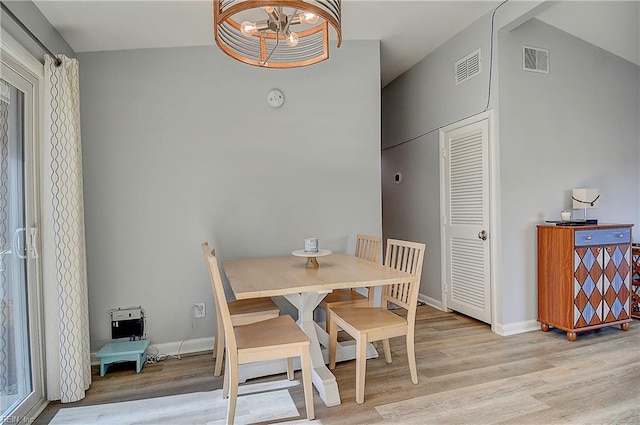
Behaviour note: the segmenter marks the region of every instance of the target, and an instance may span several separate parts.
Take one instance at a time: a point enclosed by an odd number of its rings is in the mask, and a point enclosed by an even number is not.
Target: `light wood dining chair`
[[[280,311],[277,305],[269,298],[257,298],[251,299],[230,301],[227,303],[233,326],[245,325],[280,316]],[[214,376],[220,376],[222,372],[225,342],[223,323],[219,309],[216,307],[216,334],[214,339],[213,356],[215,359]],[[206,241],[202,246],[205,257],[212,252],[215,257],[215,250],[211,251]]]
[[[340,306],[364,307],[369,306],[373,306],[373,292],[372,288],[367,288],[368,295],[366,296],[358,292],[354,287],[350,289],[337,289],[328,294],[320,303],[318,307],[325,310],[326,316],[326,320],[325,329],[328,331],[330,327],[330,320],[331,316],[328,313],[329,309]],[[354,256],[377,263],[379,260],[382,241],[381,237],[358,234],[356,240]]]
[[[400,282],[382,287],[382,307],[336,307],[329,310],[331,317],[331,326],[329,330],[329,369],[335,369],[336,357],[337,336],[338,326],[356,340],[356,402],[361,405],[364,401],[367,343],[382,340],[386,363],[392,362],[389,338],[406,335],[407,354],[412,383],[418,383],[414,344],[414,334],[417,300],[425,248],[425,244],[419,243],[388,239],[386,248],[385,261],[385,266],[407,272],[417,276],[417,283]],[[406,319],[389,310],[389,302],[407,310]]]
[[[226,421],[228,425],[233,424],[237,402],[239,381],[238,374],[238,365],[269,360],[287,359],[288,380],[293,380],[293,357],[299,357],[301,366],[306,409],[308,420],[315,419],[314,411],[310,356],[310,340],[304,332],[300,329],[289,315],[280,316],[249,324],[234,326],[224,292],[223,285],[215,253],[208,250],[208,244],[204,243],[202,247],[208,251],[205,257],[216,304],[221,316],[226,340],[226,365],[224,375],[223,396],[229,399]]]

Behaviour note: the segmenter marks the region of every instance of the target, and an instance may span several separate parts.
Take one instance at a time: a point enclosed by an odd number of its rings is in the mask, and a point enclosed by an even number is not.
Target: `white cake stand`
[[[332,251],[323,249],[320,249],[316,252],[307,252],[304,250],[297,250],[292,252],[292,255],[299,257],[306,257],[307,261],[305,265],[306,268],[318,268],[319,264],[316,257],[326,256],[332,254]]]

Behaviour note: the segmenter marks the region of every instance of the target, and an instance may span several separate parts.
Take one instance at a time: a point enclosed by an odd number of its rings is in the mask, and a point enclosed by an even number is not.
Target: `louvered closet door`
[[[488,128],[487,119],[445,133],[444,146],[445,207],[444,230],[446,253],[445,287],[447,300],[447,307],[485,322],[491,323],[489,217]]]

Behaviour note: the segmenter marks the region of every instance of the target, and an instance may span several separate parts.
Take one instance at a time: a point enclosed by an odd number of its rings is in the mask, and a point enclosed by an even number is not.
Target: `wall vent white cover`
[[[479,49],[459,60],[455,64],[455,81],[457,85],[474,77],[481,73],[481,49]]]
[[[523,70],[541,73],[549,74],[549,51],[544,49],[533,47],[523,45]]]

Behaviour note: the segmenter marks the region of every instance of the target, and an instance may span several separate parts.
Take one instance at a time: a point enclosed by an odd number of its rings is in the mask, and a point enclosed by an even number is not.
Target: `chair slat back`
[[[387,302],[390,302],[408,310],[408,322],[411,323],[415,320],[415,313],[425,251],[425,244],[392,239],[388,239],[387,242],[385,258],[385,266],[410,273],[417,276],[417,283],[412,283],[404,281],[384,286],[382,296],[382,307],[387,309]]]
[[[205,265],[206,263],[208,269],[208,260],[207,258],[208,254],[212,254],[215,258],[215,249],[210,249],[208,243],[206,242],[202,244],[202,247],[205,259]],[[217,301],[218,297],[216,296],[215,292],[215,290],[213,294],[215,306],[216,316],[217,323],[222,323],[222,317],[220,312],[220,308],[217,305]],[[212,285],[212,290],[213,288],[213,283]],[[210,274],[210,278],[211,280],[211,276]]]
[[[381,237],[358,234],[357,236],[355,250],[354,255],[360,258],[377,263],[379,260],[381,249],[382,239]]]
[[[238,350],[229,309],[227,303],[222,280],[219,268],[215,254],[215,250],[210,250],[208,243],[206,241],[202,246],[212,287],[214,300],[216,305],[216,312],[217,320],[222,320],[224,329],[227,348],[232,351]]]

